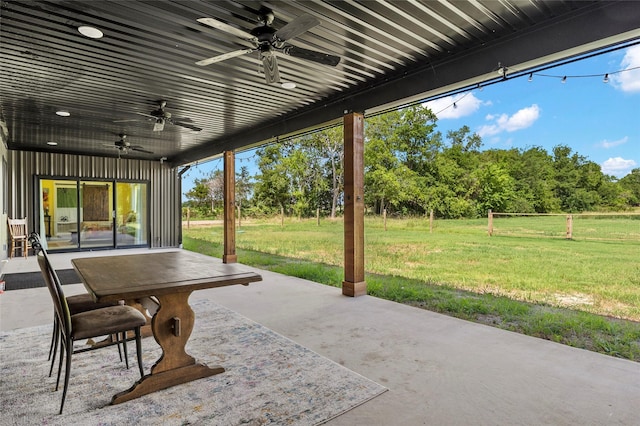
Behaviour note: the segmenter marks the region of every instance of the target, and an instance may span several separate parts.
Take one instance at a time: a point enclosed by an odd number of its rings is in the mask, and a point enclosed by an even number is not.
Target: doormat
[[[195,315],[195,325],[187,346],[187,352],[206,365],[220,365],[226,369],[223,373],[161,390],[117,405],[109,405],[112,395],[127,389],[140,378],[135,355],[135,345],[128,345],[131,365],[128,371],[119,359],[117,349],[109,348],[74,355],[68,392],[63,414],[58,416],[62,390],[55,391],[55,374],[49,379],[47,357],[52,326],[31,327],[0,333],[0,346],[4,355],[15,354],[20,356],[4,356],[0,366],[0,400],[2,404],[2,425],[132,425],[250,425],[315,425],[322,424],[384,393],[387,388],[235,312],[207,300],[200,300],[191,305]],[[142,341],[144,370],[147,374],[162,352],[153,338],[148,337]]]
[[[45,287],[45,283],[42,274],[39,272],[13,273],[3,275],[2,278],[5,282],[5,291],[27,289],[32,288]],[[56,271],[60,280],[63,285],[70,284],[77,284],[82,282],[74,269],[61,269]]]

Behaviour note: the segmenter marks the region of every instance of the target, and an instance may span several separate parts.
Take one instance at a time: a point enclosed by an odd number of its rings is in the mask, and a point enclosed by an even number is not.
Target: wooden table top
[[[252,282],[261,281],[262,277],[243,265],[221,263],[219,259],[184,250],[131,255],[118,255],[72,259],[72,264],[95,301],[101,302],[122,300],[182,292],[190,292],[195,290],[239,284],[246,285]]]

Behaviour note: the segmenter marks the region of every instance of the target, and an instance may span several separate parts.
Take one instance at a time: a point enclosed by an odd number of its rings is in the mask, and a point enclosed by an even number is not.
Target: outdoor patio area
[[[349,369],[389,389],[385,393],[326,423],[332,425],[598,425],[606,424],[637,425],[640,402],[640,363],[615,358],[461,320],[369,296],[353,298],[343,296],[340,289],[257,269],[264,279],[247,287],[233,286],[197,291],[192,294],[190,302],[207,299],[240,314]],[[52,304],[47,288],[4,291],[0,296],[0,330],[4,331],[50,323],[52,319]],[[144,253],[146,249],[50,254],[54,269],[69,269],[71,258]],[[39,271],[35,256],[10,260],[2,264],[1,274]],[[66,295],[84,292],[82,284],[64,285]],[[0,348],[0,360],[12,356]]]

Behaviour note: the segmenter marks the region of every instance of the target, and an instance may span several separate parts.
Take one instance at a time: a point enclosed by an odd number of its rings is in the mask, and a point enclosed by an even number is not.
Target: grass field
[[[365,264],[368,294],[573,345],[631,359],[640,359],[640,324],[614,320],[610,317],[640,322],[640,241],[565,240],[533,237],[487,236],[487,219],[436,221],[432,234],[427,219],[387,220],[386,232],[382,219],[368,217],[365,221]],[[282,227],[278,218],[272,221],[246,222],[237,231],[236,240],[240,262],[340,287],[343,276],[343,225],[341,220],[320,222],[289,220]],[[186,248],[220,256],[224,230],[219,226],[184,230]]]

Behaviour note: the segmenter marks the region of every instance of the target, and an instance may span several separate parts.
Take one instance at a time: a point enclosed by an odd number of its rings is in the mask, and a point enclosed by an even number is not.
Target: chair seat
[[[140,327],[146,323],[146,319],[142,313],[134,308],[124,305],[118,305],[90,311],[79,313],[71,317],[73,336],[75,340],[104,335],[114,334],[120,332],[124,329],[133,329]]]
[[[102,302],[98,303],[94,301],[91,295],[87,293],[82,293],[84,294],[80,294],[66,297],[67,302],[71,316],[79,313],[93,310],[118,305],[118,302]]]

